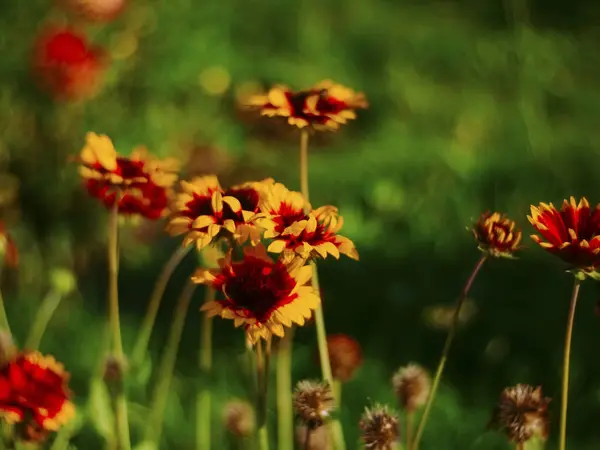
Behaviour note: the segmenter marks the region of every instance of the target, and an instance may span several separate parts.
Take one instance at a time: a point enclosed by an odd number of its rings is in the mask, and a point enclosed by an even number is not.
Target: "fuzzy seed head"
[[[223,409],[223,420],[225,427],[229,432],[238,437],[247,437],[251,435],[255,427],[255,417],[253,407],[247,402],[239,400],[232,400],[225,405]]]
[[[392,378],[392,382],[399,404],[405,411],[410,413],[414,412],[423,406],[426,402],[430,392],[431,382],[430,377],[427,371],[419,365],[412,363],[399,369]]]
[[[362,439],[366,449],[373,450],[392,450],[393,445],[397,440],[399,436],[399,420],[397,415],[390,410],[387,406],[377,404],[370,408],[365,408],[365,411],[361,418],[359,425],[362,432]]]
[[[331,388],[327,382],[309,381],[300,381],[297,385],[293,397],[293,405],[297,418],[306,426],[314,430],[323,425],[326,420],[335,407],[335,403]]]
[[[535,387],[523,384],[519,384],[513,387],[506,388],[502,393],[493,414],[489,427],[504,432],[510,441],[519,444],[527,442],[534,436],[546,440],[549,434],[549,420],[548,405],[551,399],[543,396],[541,386]]]

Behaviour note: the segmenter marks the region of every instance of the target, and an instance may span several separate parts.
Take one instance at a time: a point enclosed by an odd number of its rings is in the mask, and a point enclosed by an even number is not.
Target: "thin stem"
[[[118,248],[118,198],[111,211],[109,219],[108,240],[108,260],[109,282],[108,303],[109,301],[109,320],[111,332],[113,351],[114,356],[120,361],[124,361],[124,356],[120,325],[118,289],[118,267],[119,263],[118,258],[119,253]],[[119,444],[120,450],[130,450],[131,446],[128,419],[127,404],[123,384],[121,380],[121,385],[115,397],[115,416],[117,436]]]
[[[0,329],[1,329],[7,332],[12,336],[12,334],[9,323],[5,308],[3,297],[2,293],[0,288]],[[0,252],[0,280],[2,273],[4,267],[3,266],[4,254]]]
[[[258,437],[259,443],[259,450],[268,450],[269,448],[267,425],[267,419],[266,415],[267,409],[267,372],[269,351],[268,350],[264,356],[263,351],[262,340],[260,340],[256,345],[256,362],[257,384],[257,401],[256,405],[257,413]]]
[[[293,389],[292,384],[291,373],[292,351],[291,347],[294,332],[294,328],[290,328],[279,342],[276,364],[276,389],[278,437],[278,450],[293,450],[293,436],[294,430],[293,415],[292,396],[291,394]]]
[[[199,367],[203,380],[199,388],[196,401],[196,438],[197,450],[210,450],[211,444],[211,393],[210,376],[212,368],[212,329],[213,319],[206,314],[202,314],[202,321],[200,333]],[[205,290],[205,303],[215,300],[216,291],[207,286]]]
[[[159,308],[167,285],[174,271],[189,252],[192,246],[178,247],[165,264],[156,282],[148,304],[148,308],[145,316],[132,352],[131,361],[132,367],[138,368],[143,362],[148,346]]]
[[[311,436],[312,432],[311,427],[307,426],[306,427],[304,445],[304,450],[310,450],[310,444]]]
[[[308,203],[309,201],[309,189],[308,166],[308,148],[309,134],[307,130],[302,130],[301,134],[300,143],[300,177],[301,193],[305,198]]]
[[[487,255],[485,253],[478,261],[466,283],[462,290],[460,295],[457,300],[456,307],[453,316],[453,320],[444,345],[441,358],[439,362],[429,395],[425,406],[424,411],[418,426],[413,444],[412,450],[417,450],[428,419],[429,414],[439,386],[444,368],[448,357],[452,342],[458,326],[461,309],[475,279],[477,275],[487,259]]]
[[[48,292],[48,293],[43,300],[35,317],[34,322],[31,328],[24,347],[30,350],[38,350],[40,343],[49,323],[61,301],[62,295],[53,289]]]
[[[575,277],[570,303],[565,340],[564,351],[563,371],[561,404],[560,423],[559,446],[559,450],[565,450],[566,448],[567,411],[568,407],[569,380],[570,366],[570,356],[572,336],[576,306],[582,279]]]
[[[414,413],[412,412],[407,412],[406,417],[406,449],[409,450],[412,448],[413,443],[414,421]]]
[[[159,368],[157,381],[152,399],[150,415],[147,424],[145,440],[154,443],[159,447],[163,426],[165,410],[175,366],[179,347],[187,313],[196,285],[189,279],[177,303],[173,318],[170,332]]]
[[[525,444],[523,443],[516,443],[516,450],[525,450]]]

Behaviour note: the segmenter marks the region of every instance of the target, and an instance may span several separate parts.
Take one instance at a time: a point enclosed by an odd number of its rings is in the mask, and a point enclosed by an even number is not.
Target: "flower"
[[[395,393],[402,408],[406,411],[410,413],[414,412],[425,404],[429,395],[431,386],[431,382],[429,374],[420,366],[416,364],[410,364],[399,369],[393,376],[392,381]]]
[[[69,399],[71,394],[67,386],[69,375],[64,371],[64,367],[51,356],[44,356],[38,352],[22,352],[0,369],[0,416],[10,424],[21,424],[25,426],[25,431],[29,430],[31,439],[41,437],[42,432],[56,431],[74,417],[75,413],[74,405]]]
[[[138,215],[150,219],[157,219],[163,216],[167,211],[170,195],[170,190],[177,179],[176,173],[179,168],[177,161],[172,159],[160,160],[151,157],[143,146],[136,148],[129,157],[122,156],[117,153],[109,136],[89,132],[86,136],[86,143],[80,154],[81,165],[79,169],[80,174],[86,182],[86,186],[89,194],[99,199],[108,208],[113,208],[118,198],[118,210],[120,214],[129,215]]]
[[[359,425],[362,432],[362,438],[365,448],[375,450],[392,450],[394,444],[397,440],[399,436],[399,420],[396,414],[390,411],[387,406],[377,404],[370,408],[366,408],[361,418]]]
[[[47,89],[58,99],[75,100],[93,96],[97,91],[100,85],[100,79],[105,67],[104,56],[105,52],[98,47],[91,46],[83,35],[72,29],[60,27],[54,27],[44,31],[36,40],[33,58],[33,68],[41,85]]]
[[[332,334],[327,337],[327,342],[330,361],[333,377],[343,382],[349,381],[353,376],[356,371],[362,364],[362,351],[358,342],[353,338],[345,334]]]
[[[337,234],[343,225],[343,220],[336,207],[327,205],[312,211],[310,205],[300,193],[289,190],[279,182],[266,186],[260,208],[263,216],[257,216],[256,222],[265,230],[263,237],[272,240],[268,248],[269,252],[280,253],[283,260],[287,263],[297,256],[304,259],[321,257],[325,258],[330,255],[337,259],[342,254],[358,261],[359,256],[354,244],[350,239]]]
[[[185,247],[195,241],[198,249],[202,249],[227,232],[241,244],[249,240],[253,246],[260,241],[261,237],[260,231],[251,220],[258,213],[262,192],[273,180],[269,179],[258,182],[250,182],[235,186],[225,190],[221,187],[216,176],[211,175],[193,178],[191,182],[181,181],[182,192],[177,195],[167,230],[172,235],[186,234],[183,244]]]
[[[345,124],[349,120],[357,118],[354,110],[368,108],[364,94],[355,92],[351,89],[335,83],[330,80],[324,80],[308,90],[294,92],[287,85],[275,85],[265,94],[252,96],[248,99],[247,106],[258,109],[263,116],[287,118],[288,124],[300,128],[310,127],[314,129],[325,130],[337,130],[341,124]]]
[[[259,244],[255,247],[245,247],[242,261],[232,262],[230,250],[226,257],[220,260],[218,269],[199,269],[192,277],[192,282],[210,285],[215,290],[223,292],[225,299],[205,303],[201,309],[211,316],[220,316],[226,319],[233,319],[235,327],[244,326],[249,343],[254,344],[261,338],[268,339],[273,335],[283,336],[285,327],[290,327],[293,323],[303,325],[320,303],[318,294],[314,288],[306,285],[312,277],[312,266],[299,264],[287,265],[280,261],[275,262],[268,256],[265,247]]]
[[[239,400],[232,400],[225,405],[223,409],[223,419],[226,429],[234,435],[238,437],[247,437],[251,435],[255,427],[255,419],[253,406],[247,402]]]
[[[543,396],[541,386],[535,387],[523,384],[518,385],[504,389],[501,395],[497,406],[494,411],[489,427],[504,432],[510,441],[516,443],[525,443],[535,436],[547,440],[549,433],[549,422],[548,405],[551,399]]]
[[[303,380],[299,382],[295,389],[293,397],[293,407],[296,415],[304,425],[313,430],[322,426],[335,407],[335,403],[330,385],[326,382],[315,382]]]
[[[600,263],[600,203],[592,210],[586,198],[581,198],[578,204],[574,197],[570,197],[569,201],[564,200],[560,211],[555,208],[553,204],[540,203],[538,207],[531,206],[531,215],[527,218],[541,235],[532,235],[531,238],[543,248],[573,266],[575,270],[583,275],[597,276],[595,272]]]
[[[514,221],[497,212],[487,212],[482,214],[472,230],[474,236],[479,245],[479,249],[494,257],[512,257],[515,251],[517,251],[522,238],[522,233],[516,226]]]
[[[58,4],[66,10],[75,14],[87,20],[94,22],[109,22],[115,19],[126,7],[128,3],[127,0],[56,0]]]

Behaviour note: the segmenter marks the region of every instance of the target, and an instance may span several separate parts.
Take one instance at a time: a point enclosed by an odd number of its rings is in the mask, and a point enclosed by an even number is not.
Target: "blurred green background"
[[[122,154],[143,143],[155,154],[181,157],[186,175],[216,172],[224,185],[271,176],[298,190],[297,135],[269,121],[259,120],[237,109],[237,100],[251,89],[280,82],[302,89],[328,77],[366,93],[372,106],[338,134],[318,135],[310,144],[310,180],[313,205],[335,203],[345,218],[345,234],[356,242],[362,261],[325,261],[321,271],[328,331],[348,333],[363,345],[365,362],[355,379],[344,387],[343,419],[350,450],[359,448],[357,423],[364,406],[375,400],[394,403],[389,381],[395,368],[414,360],[434,370],[445,336],[444,319],[479,255],[466,226],[487,208],[509,213],[524,229],[526,247],[518,261],[491,261],[476,280],[467,314],[451,355],[443,385],[423,442],[423,449],[508,449],[502,438],[484,429],[502,387],[519,383],[541,384],[552,401],[553,438],[557,433],[562,345],[572,276],[526,237],[532,230],[526,219],[530,204],[584,195],[594,204],[600,200],[597,169],[600,158],[600,8],[595,1],[462,0],[458,1],[321,0],[131,1],[124,13],[109,24],[82,24],[45,0],[5,3],[0,10],[0,180],[3,218],[21,251],[20,267],[3,273],[3,291],[17,340],[24,338],[34,312],[48,288],[47,271],[58,266],[72,269],[78,276],[80,290],[62,303],[41,348],[66,362],[80,406],[90,397],[89,377],[96,366],[105,308],[105,211],[83,192],[75,167],[67,158],[81,149],[86,131],[109,134]],[[100,93],[86,102],[56,102],[37,86],[31,72],[32,45],[45,25],[68,22],[81,28],[93,44],[104,47],[111,57]],[[594,302],[600,293],[595,282],[584,283],[573,342],[569,432],[570,450],[599,448],[600,384],[600,319],[594,315]],[[179,241],[162,234],[163,223],[130,225],[124,229],[120,284],[126,348],[131,346],[156,275]],[[199,316],[196,311],[203,297],[199,290],[188,319],[167,414],[164,449],[192,449],[194,430],[192,396],[198,380],[196,365]],[[243,354],[242,338],[227,321],[216,321],[215,442],[225,438],[219,408],[232,397],[245,395],[232,356]],[[172,306],[195,262],[188,258],[170,282],[152,343],[152,358],[157,359],[168,330]],[[308,327],[297,332],[293,378],[317,377],[314,330]],[[73,439],[78,448],[101,448],[89,423]],[[144,423],[145,410],[140,405],[132,409],[134,427]],[[143,388],[136,397],[144,403]]]

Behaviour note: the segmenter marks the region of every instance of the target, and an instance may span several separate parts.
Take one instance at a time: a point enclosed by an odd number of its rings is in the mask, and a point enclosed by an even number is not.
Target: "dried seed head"
[[[327,337],[327,341],[330,361],[333,377],[343,382],[349,381],[353,376],[355,372],[362,364],[362,351],[358,342],[353,338],[344,334],[334,334]]]
[[[535,387],[523,384],[519,384],[513,387],[506,388],[501,395],[490,422],[489,427],[504,432],[510,441],[516,443],[525,443],[535,436],[543,439],[547,439],[549,431],[548,405],[551,399],[543,396],[541,386]]]
[[[310,431],[310,435],[308,447],[306,446],[307,432],[308,427],[304,425],[300,425],[296,427],[296,437],[299,448],[311,450],[331,450],[331,442],[328,427],[320,427]]]
[[[430,377],[426,370],[416,364],[410,364],[399,369],[394,375],[392,379],[392,383],[399,403],[404,410],[410,413],[414,412],[425,404],[429,395],[431,383]]]
[[[128,365],[127,361],[124,359],[120,359],[113,355],[109,355],[106,359],[104,368],[104,372],[103,377],[106,382],[119,382],[123,380],[124,373],[127,371]]]
[[[300,381],[297,385],[293,397],[293,404],[296,415],[303,424],[314,430],[322,425],[331,412],[335,407],[335,403],[331,388],[327,382]]]
[[[247,437],[251,435],[255,427],[255,422],[254,409],[249,403],[241,400],[232,400],[225,405],[223,409],[223,419],[226,429],[234,435],[238,437]]]
[[[387,406],[377,404],[370,408],[365,408],[365,412],[361,418],[359,425],[362,432],[362,439],[366,449],[375,450],[391,450],[393,445],[397,440],[399,436],[399,420],[397,415],[391,411]]]

